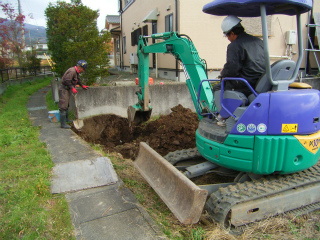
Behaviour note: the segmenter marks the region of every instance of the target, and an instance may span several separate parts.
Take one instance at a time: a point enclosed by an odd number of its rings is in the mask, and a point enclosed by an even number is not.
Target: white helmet
[[[232,28],[239,24],[242,20],[237,17],[233,15],[230,15],[226,17],[222,22],[221,27],[224,34],[225,34],[229,33]]]

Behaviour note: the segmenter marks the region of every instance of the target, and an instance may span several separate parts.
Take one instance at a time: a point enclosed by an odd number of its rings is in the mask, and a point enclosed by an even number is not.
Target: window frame
[[[165,32],[172,32],[173,30],[173,13],[171,13],[165,16]]]

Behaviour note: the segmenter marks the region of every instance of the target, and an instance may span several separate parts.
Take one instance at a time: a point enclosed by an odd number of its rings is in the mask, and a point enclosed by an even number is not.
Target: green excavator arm
[[[138,103],[128,108],[128,118],[130,126],[134,122],[138,124],[149,119],[151,115],[152,107],[150,103],[149,88],[149,53],[168,53],[173,55],[177,60],[181,61],[183,67],[187,78],[186,82],[190,92],[195,108],[199,110],[198,115],[201,120],[202,117],[200,113],[205,111],[207,112],[213,110],[213,95],[210,83],[201,81],[207,78],[205,61],[199,57],[198,53],[190,38],[182,36],[175,32],[165,32],[167,33],[154,34],[150,36],[140,36],[138,47],[139,90],[136,94],[138,95]],[[135,166],[179,220],[183,224],[192,224],[198,222],[208,194],[207,190],[201,189],[170,164],[145,143],[141,143],[138,157],[134,163]],[[161,41],[148,46],[146,38],[160,39]],[[198,96],[199,86],[201,86],[200,106],[198,108]]]
[[[209,111],[213,109],[213,94],[209,82],[204,82],[200,84],[202,80],[207,79],[206,68],[206,64],[204,60],[200,58],[197,51],[190,38],[184,35],[180,35],[175,32],[166,32],[164,33],[154,34],[150,36],[140,36],[137,53],[138,59],[138,69],[139,85],[140,89],[136,93],[138,97],[138,103],[128,108],[128,118],[130,125],[133,121],[138,124],[149,119],[151,115],[152,107],[150,103],[149,86],[149,53],[168,53],[173,55],[176,59],[180,61],[184,69],[187,78],[186,82],[190,92],[195,107],[197,110],[197,93],[201,84],[200,109],[198,113],[200,120],[202,117],[199,112]],[[162,40],[149,46],[146,40],[150,38]]]

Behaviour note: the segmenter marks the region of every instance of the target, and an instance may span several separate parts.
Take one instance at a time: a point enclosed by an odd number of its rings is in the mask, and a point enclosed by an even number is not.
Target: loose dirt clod
[[[180,105],[179,105],[171,109],[172,111],[169,115],[161,116],[157,119],[143,124],[134,126],[130,129],[127,119],[114,115],[101,115],[90,118],[84,120],[84,126],[81,131],[73,130],[79,135],[88,142],[102,145],[107,152],[116,152],[121,153],[123,157],[133,159],[135,159],[138,153],[139,148],[139,144],[141,141],[146,142],[156,151],[163,156],[172,151],[191,148],[195,148],[195,133],[199,122],[197,114],[186,108]]]

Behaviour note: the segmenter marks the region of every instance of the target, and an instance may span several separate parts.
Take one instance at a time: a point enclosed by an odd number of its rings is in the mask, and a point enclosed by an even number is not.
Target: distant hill
[[[46,33],[46,28],[42,26],[38,26],[30,24],[24,23],[25,33],[25,37],[26,45],[30,45],[30,41],[33,43],[39,42],[41,43],[45,43],[47,42]],[[10,22],[6,21],[2,24],[7,24]]]
[[[30,45],[30,39],[32,43],[38,42],[42,43],[46,43],[47,42],[46,33],[46,28],[42,26],[38,26],[25,23],[24,25],[25,29],[25,37],[26,45]]]

